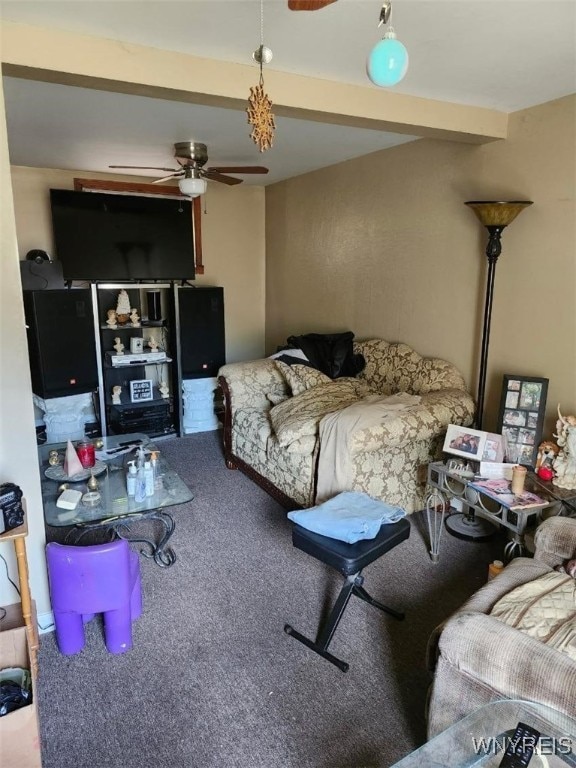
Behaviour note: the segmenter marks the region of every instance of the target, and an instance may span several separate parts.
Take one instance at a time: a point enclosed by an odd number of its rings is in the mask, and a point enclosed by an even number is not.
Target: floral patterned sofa
[[[424,358],[407,345],[374,339],[354,343],[354,353],[364,355],[365,369],[355,378],[329,380],[321,373],[309,369],[304,385],[296,388],[294,377],[286,376],[287,367],[270,358],[225,365],[219,370],[219,380],[225,399],[224,445],[226,465],[232,469],[239,468],[286,507],[309,507],[315,503],[317,466],[320,448],[318,430],[322,417],[360,401],[368,394],[388,395],[403,392],[421,396],[419,404],[396,414],[381,423],[354,433],[349,451],[352,470],[352,490],[364,491],[373,497],[404,508],[409,513],[423,508],[427,464],[439,457],[448,424],[471,425],[474,412],[474,402],[466,390],[462,375],[450,362],[433,358]]]

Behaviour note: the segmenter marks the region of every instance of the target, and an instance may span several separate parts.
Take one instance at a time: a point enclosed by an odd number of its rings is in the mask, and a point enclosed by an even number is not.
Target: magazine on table
[[[481,492],[495,500],[505,507],[512,509],[520,509],[541,506],[549,503],[544,499],[534,493],[527,491],[517,494],[512,493],[510,481],[504,478],[498,478],[480,479],[482,478],[469,481],[469,486]]]

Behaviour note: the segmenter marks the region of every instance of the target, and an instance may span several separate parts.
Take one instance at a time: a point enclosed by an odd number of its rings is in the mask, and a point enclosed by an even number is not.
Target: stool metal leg
[[[288,624],[284,625],[284,631],[336,666],[343,672],[348,672],[349,664],[337,658],[327,650],[348,603],[353,594],[372,605],[400,620],[404,619],[404,613],[396,611],[385,606],[372,598],[363,587],[364,579],[360,572],[347,576],[347,577],[325,625],[319,632],[315,642],[301,634]]]

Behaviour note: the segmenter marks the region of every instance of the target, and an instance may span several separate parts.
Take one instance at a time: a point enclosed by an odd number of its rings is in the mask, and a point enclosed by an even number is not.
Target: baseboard
[[[37,618],[38,630],[40,635],[50,632],[54,632],[54,619],[52,611],[38,614]]]

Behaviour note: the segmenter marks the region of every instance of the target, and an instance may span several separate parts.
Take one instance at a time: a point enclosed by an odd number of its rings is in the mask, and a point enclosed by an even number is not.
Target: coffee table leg
[[[175,523],[173,519],[167,512],[156,510],[146,514],[144,518],[146,521],[153,520],[159,521],[163,527],[163,532],[157,542],[141,536],[136,537],[130,535],[130,522],[127,520],[115,523],[111,526],[117,536],[130,542],[145,543],[151,550],[140,549],[140,553],[145,557],[153,559],[156,564],[161,567],[170,567],[176,560],[176,555],[174,551],[171,547],[166,546],[175,529]]]

